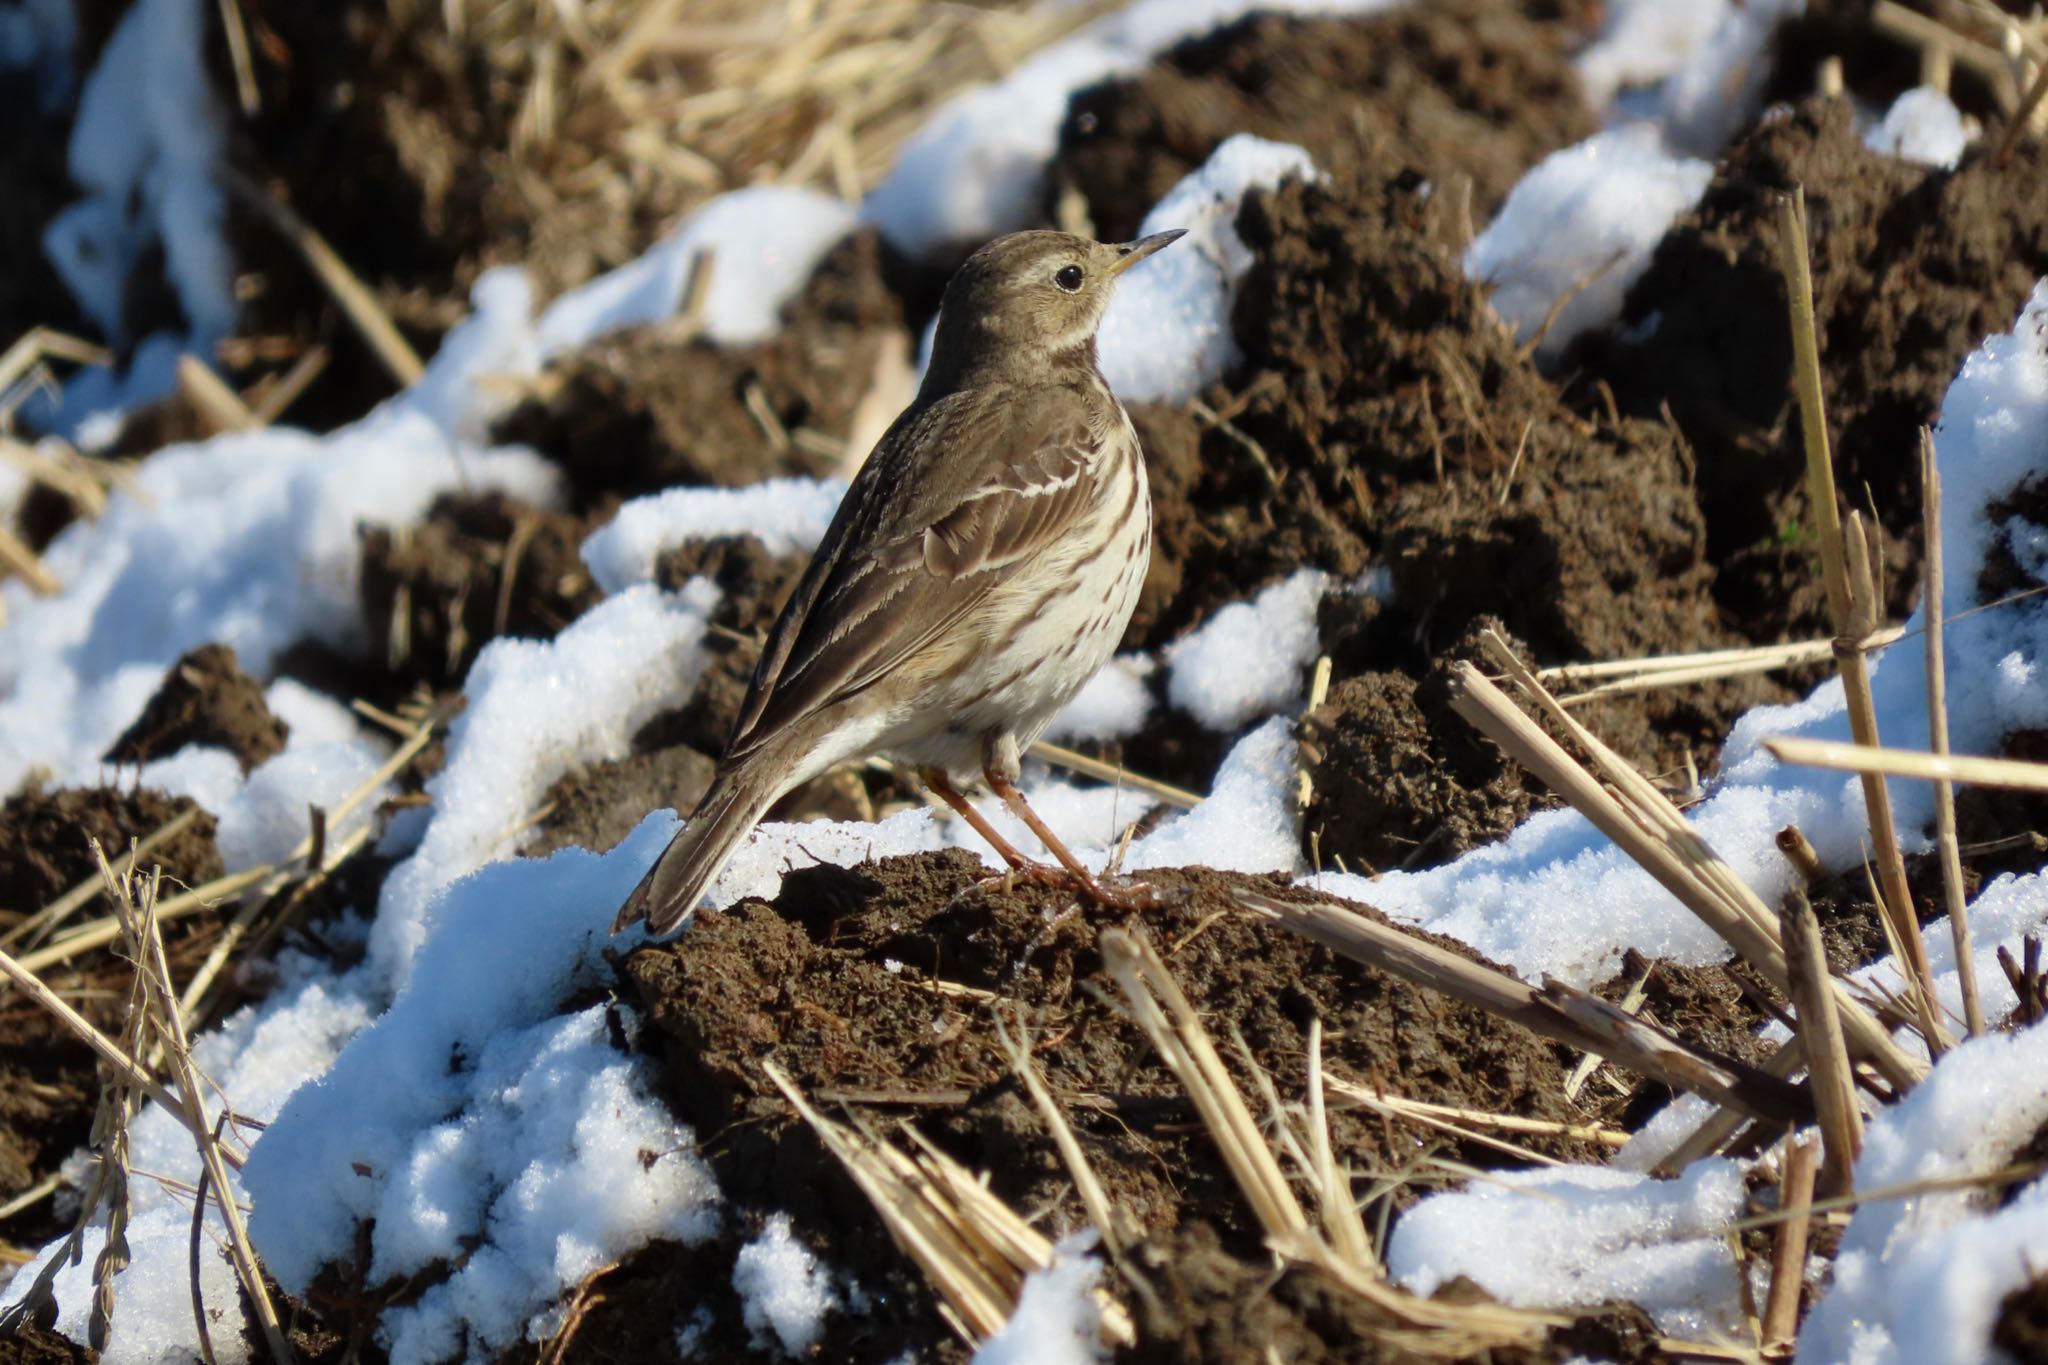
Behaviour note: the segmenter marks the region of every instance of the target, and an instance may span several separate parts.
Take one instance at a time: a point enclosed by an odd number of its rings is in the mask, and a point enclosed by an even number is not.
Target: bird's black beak
[[[1109,268],[1107,273],[1112,277],[1122,273],[1145,258],[1168,246],[1186,234],[1186,229],[1174,229],[1155,234],[1118,246],[1119,257]]]

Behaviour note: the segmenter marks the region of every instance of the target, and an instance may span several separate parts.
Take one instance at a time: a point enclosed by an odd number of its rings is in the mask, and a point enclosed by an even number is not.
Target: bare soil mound
[[[720,346],[665,326],[631,329],[577,350],[543,376],[537,391],[497,425],[496,438],[531,446],[558,462],[570,477],[579,505],[592,506],[606,496],[631,497],[676,485],[742,485],[785,474],[823,475],[838,468],[857,413],[888,350],[908,353],[902,289],[910,273],[871,231],[862,231],[832,250],[785,312],[785,326],[759,346]]]
[[[234,754],[246,773],[284,749],[290,728],[269,710],[263,687],[242,670],[232,648],[212,643],[188,653],[167,671],[163,684],[134,723],[104,755],[106,763],[138,765],[170,755],[192,743],[223,748]]]
[[[1446,186],[1464,180],[1472,221],[1484,223],[1528,165],[1596,130],[1567,57],[1574,34],[1566,24],[1535,22],[1517,5],[1496,0],[1458,0],[1363,17],[1324,19],[1258,14],[1177,46],[1136,76],[1100,85],[1075,96],[1063,127],[1055,178],[1082,195],[1098,238],[1128,240],[1152,205],[1230,136],[1243,132],[1304,147],[1322,170],[1346,176],[1368,163],[1394,161]]]
[[[861,1277],[894,1343],[940,1343],[924,1288],[911,1279],[857,1190],[772,1088],[759,1066],[769,1056],[824,1105],[847,1102],[902,1115],[1021,1209],[1053,1208],[1053,1229],[1080,1222],[1053,1143],[1010,1071],[995,1032],[995,1014],[1029,1029],[1046,1083],[1067,1102],[1091,1161],[1119,1204],[1134,1210],[1154,1237],[1209,1236],[1227,1256],[1267,1274],[1257,1231],[1180,1091],[1131,1022],[1108,1003],[1117,997],[1094,943],[1100,912],[1060,916],[1066,902],[1037,888],[977,888],[983,870],[971,855],[958,851],[882,860],[853,870],[814,866],[790,874],[774,904],[746,901],[726,914],[704,913],[678,941],[636,949],[621,964],[632,1002],[645,1013],[668,1100],[695,1129],[728,1199],[745,1208],[787,1211],[802,1236]],[[1546,1118],[1570,1118],[1559,1050],[1493,1018],[1408,988],[1253,919],[1230,898],[1238,885],[1286,894],[1273,880],[1193,870],[1157,874],[1172,905],[1144,916],[1143,929],[1170,959],[1178,981],[1219,1039],[1241,1035],[1284,1096],[1303,1093],[1308,1021],[1322,1019],[1329,1070],[1423,1099]],[[1347,1111],[1333,1116],[1338,1144],[1357,1162],[1409,1168],[1422,1151],[1497,1166],[1501,1156],[1444,1135]],[[1576,1142],[1541,1138],[1533,1145],[1550,1156],[1590,1156]],[[1392,1197],[1403,1208],[1418,1191],[1406,1185]]]
[[[16,1194],[33,1186],[86,1142],[100,1087],[98,1064],[91,1049],[46,1012],[10,993],[0,1014],[0,1188]],[[88,840],[97,839],[111,860],[192,807],[192,802],[145,788],[126,791],[104,788],[21,792],[0,804],[0,909],[29,915],[98,872]],[[147,855],[146,864],[161,864],[167,883],[195,885],[220,876],[224,868],[214,842],[214,818],[200,811],[188,826]],[[125,1009],[125,970],[118,973],[119,986],[56,968],[45,978],[102,1031],[119,1034]],[[69,1229],[48,1200],[0,1223],[0,1240],[35,1247]],[[172,925],[166,933],[174,970],[189,973],[196,964],[179,956],[187,925]],[[104,970],[105,962],[88,957],[83,965]]]
[[[1961,361],[1988,335],[2005,330],[2048,265],[2048,145],[2022,138],[2002,166],[1981,141],[1954,172],[1917,166],[1865,149],[1846,101],[1814,99],[1762,122],[1730,150],[1699,206],[1664,237],[1647,272],[1630,293],[1621,331],[1588,347],[1587,362],[1607,379],[1624,410],[1654,417],[1665,403],[1696,454],[1699,499],[1716,573],[1715,595],[1753,638],[1828,630],[1811,546],[1804,533],[1803,450],[1791,388],[1791,351],[1778,258],[1777,199],[1794,185],[1804,185],[1824,386],[1838,487],[1849,505],[1874,506],[1888,531],[1888,596],[1902,613],[1918,588],[1918,428],[1932,421]]]
[[[444,495],[417,526],[396,530],[378,526],[363,527],[360,591],[364,622],[392,689],[401,693],[416,682],[439,688],[459,686],[482,645],[501,636],[549,639],[602,597],[580,557],[580,546],[591,525],[585,517],[536,508],[497,492]]]

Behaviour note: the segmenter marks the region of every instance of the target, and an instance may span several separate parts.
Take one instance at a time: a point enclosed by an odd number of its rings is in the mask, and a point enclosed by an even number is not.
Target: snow
[[[1493,287],[1491,306],[1525,340],[1535,337],[1568,292],[1577,289],[1544,333],[1537,355],[1546,362],[1557,359],[1574,338],[1618,319],[1627,291],[1648,268],[1651,252],[1673,220],[1695,204],[1712,177],[1710,163],[1668,151],[1654,125],[1638,123],[1610,129],[1549,156],[1515,185],[1501,211],[1469,248],[1464,262],[1469,275]]]
[[[623,757],[633,733],[659,710],[685,701],[704,663],[699,644],[717,591],[697,579],[680,593],[667,594],[648,584],[629,588],[585,613],[552,641],[497,638],[481,651],[464,685],[469,705],[449,729],[446,764],[425,786],[436,812],[413,854],[384,881],[371,942],[373,965],[393,983],[407,980],[415,952],[425,938],[435,896],[456,879],[509,852],[551,782],[576,762]]]
[[[1924,165],[1952,170],[1974,135],[1974,121],[1967,121],[1945,93],[1929,87],[1918,87],[1901,93],[1879,123],[1867,131],[1864,142],[1870,149]]]
[[[1958,753],[1991,753],[2007,731],[2048,723],[2048,613],[2040,597],[1969,614],[1980,568],[2000,533],[1988,511],[2002,495],[2039,468],[2048,445],[2048,281],[2037,287],[2012,332],[1990,338],[1966,360],[1944,401],[1934,438],[1942,482],[1951,745]],[[1723,960],[1727,947],[1575,812],[1537,813],[1505,839],[1426,872],[1389,872],[1377,880],[1323,873],[1316,883],[1437,932],[1449,933],[1533,979],[1546,972],[1583,985],[1610,975],[1625,947],[1695,965]],[[1837,679],[1794,705],[1756,708],[1738,721],[1723,751],[1721,776],[1686,818],[1768,905],[1791,884],[1791,870],[1774,845],[1775,831],[1796,823],[1831,868],[1854,866],[1868,837],[1859,781],[1843,774],[1785,768],[1760,746],[1776,734],[1847,740],[1849,729]],[[1880,735],[1893,747],[1927,747],[1924,667],[1916,614],[1907,624],[1909,638],[1874,660],[1873,685]],[[1895,780],[1890,788],[1898,826],[1911,851],[1924,847],[1933,804],[1928,784]]]
[[[55,425],[67,430],[93,411],[117,404],[123,408],[170,391],[179,352],[206,353],[232,330],[236,315],[232,259],[223,234],[225,200],[212,175],[222,150],[224,119],[201,62],[209,18],[202,0],[139,0],[114,31],[79,98],[68,151],[69,171],[85,194],[50,220],[44,236],[44,250],[87,318],[111,341],[127,342],[122,313],[128,275],[150,247],[161,246],[164,272],[184,315],[187,330],[181,337],[162,332],[150,338],[124,380],[95,367],[73,378]]]
[[[1804,0],[1714,0],[1720,20],[1663,84],[1657,114],[1667,142],[1674,150],[1695,156],[1714,156],[1754,116],[1771,69],[1772,48],[1778,26],[1804,13]],[[1688,0],[1659,0],[1663,3],[1684,3]]]
[[[1857,1365],[1964,1365],[1990,1357],[1990,1329],[2002,1299],[2048,1265],[2048,1180],[2035,1178],[2004,1209],[1991,1209],[1981,1191],[1962,1189],[1869,1200],[1858,1207],[1843,1238],[1830,1285],[1800,1332],[1797,1359],[1802,1362],[1852,1362]],[[2019,1149],[2048,1119],[2048,1026],[2037,1025],[2022,1032],[1971,1040],[1944,1056],[1924,1082],[1869,1123],[1854,1174],[1856,1189],[1868,1193],[1912,1182],[1987,1174],[2013,1162]]]
[[[1251,873],[1299,871],[1302,861],[1293,805],[1299,763],[1288,719],[1274,716],[1239,740],[1219,769],[1203,804],[1166,822],[1132,845],[1125,867],[1135,871],[1155,867],[1200,866]]]
[[[1016,1308],[1003,1328],[976,1351],[973,1365],[1092,1365],[1109,1357],[1100,1340],[1101,1313],[1095,1294],[1104,1268],[1099,1258],[1089,1253],[1096,1239],[1092,1229],[1065,1239],[1056,1247],[1052,1265],[1027,1276]]]
[[[366,955],[346,972],[289,951],[274,964],[276,990],[199,1040],[198,1060],[239,1112],[264,1120],[238,1188],[265,1264],[291,1290],[352,1257],[367,1222],[373,1279],[424,1273],[428,1288],[381,1319],[381,1346],[401,1362],[495,1355],[553,1330],[565,1290],[648,1240],[711,1238],[726,1217],[691,1135],[657,1099],[649,1065],[617,1046],[641,1021],[602,998],[611,915],[678,824],[657,810],[611,853],[512,857],[548,786],[573,764],[622,754],[642,721],[690,693],[716,591],[703,581],[666,593],[649,581],[661,552],[691,539],[753,533],[778,554],[807,551],[830,525],[843,485],[793,478],[749,489],[681,489],[628,503],[583,549],[608,598],[551,641],[494,641],[476,661],[427,803],[389,822],[379,847],[402,860],[378,900],[322,930]],[[1067,93],[1249,8],[1233,0],[1148,0],[1110,15],[937,113],[858,214],[823,196],[766,186],[714,199],[644,257],[538,310],[522,271],[488,271],[421,382],[358,423],[320,438],[280,429],[171,447],[147,459],[98,520],[68,527],[45,555],[65,590],[48,601],[0,585],[0,784],[104,781],[100,756],[189,648],[219,640],[261,679],[301,640],[360,650],[356,526],[414,524],[445,491],[495,489],[547,506],[560,499],[561,475],[531,452],[487,446],[489,419],[550,358],[609,329],[670,318],[694,258],[712,252],[705,335],[725,344],[771,335],[785,300],[858,219],[915,253],[975,242],[1037,214]],[[1659,234],[1701,194],[1721,138],[1753,109],[1757,74],[1784,2],[1618,0],[1580,68],[1610,127],[1531,171],[1467,260],[1525,336],[1573,284],[1595,280],[1552,329],[1546,354],[1611,319]],[[231,274],[209,177],[221,123],[197,59],[208,20],[200,0],[139,0],[86,85],[71,156],[87,196],[52,228],[52,252],[105,326],[135,256],[158,240],[192,330],[140,339],[125,376],[86,370],[67,389],[63,416],[104,434],[111,410],[170,383],[177,356],[232,324]],[[1510,1174],[1420,1202],[1398,1225],[1389,1261],[1420,1292],[1465,1273],[1507,1301],[1570,1308],[1628,1297],[1686,1336],[1735,1327],[1739,1286],[1720,1233],[1741,1208],[1741,1171],[1710,1161],[1665,1184],[1616,1168]],[[1124,865],[1301,873],[1292,716],[1314,653],[1323,575],[1306,572],[1216,614],[1161,658],[1121,657],[1080,695],[1052,732],[1083,742],[1126,737],[1146,722],[1156,691],[1194,722],[1237,738],[1202,804],[1133,841]],[[1586,981],[1608,974],[1623,947],[1705,963],[1726,949],[1574,814],[1553,811],[1442,869],[1317,882],[1468,942],[1522,971]],[[1949,1194],[1865,1205],[1801,1348],[1806,1360],[1978,1359],[1997,1298],[2048,1256],[2048,1195],[2038,1180],[2002,1211]],[[1245,259],[1230,222],[1243,189],[1314,169],[1300,149],[1234,138],[1158,207],[1145,226],[1195,229],[1125,280],[1104,331],[1102,359],[1125,395],[1185,396],[1233,363],[1224,319]],[[1972,355],[1945,401],[1939,433],[1952,618],[1965,608],[1997,529],[1985,515],[2048,451],[2048,284],[2013,330]],[[230,754],[196,746],[144,767],[139,780],[191,794],[216,815],[229,866],[275,858],[305,835],[308,805],[334,806],[389,750],[333,699],[276,679],[266,696],[292,729],[288,749],[245,777]],[[1965,1046],[1869,1132],[1860,1186],[1995,1167],[2048,1115],[2048,1028]],[[1796,821],[1835,867],[1855,862],[1866,834],[1856,782],[1778,767],[1759,746],[1771,734],[1845,735],[1838,687],[1741,721],[1695,825],[1767,899],[1789,879],[1771,839]],[[1987,751],[2011,728],[2048,724],[2042,600],[1953,620],[1950,689],[1957,749]],[[158,1184],[140,1179],[109,1360],[190,1359],[196,1352],[184,1269],[190,1213]],[[713,887],[714,904],[775,893],[790,868],[962,845],[997,863],[962,822],[914,808],[882,821],[763,825]],[[819,1350],[844,1290],[773,1217],[731,1270],[749,1326],[793,1356]],[[1096,1360],[1095,1257],[1065,1243],[982,1359]],[[1148,801],[1116,786],[1069,782],[1030,763],[1032,801],[1096,868]],[[1991,949],[2048,924],[2048,883],[2039,874],[1987,884],[1972,911],[1986,1001],[2006,999]],[[1878,662],[1879,720],[1888,743],[1925,743],[1919,648],[1909,642]],[[0,66],[69,43],[68,6],[35,0],[0,12]],[[1938,161],[1952,142],[1942,110],[1914,92],[1871,135],[1889,150]],[[184,1130],[151,1107],[133,1125],[136,1166],[190,1181],[197,1166]],[[60,1330],[82,1338],[92,1245],[59,1280]],[[1960,1008],[1945,924],[1927,931],[1943,1003]],[[1893,789],[1908,839],[1923,838],[1928,793],[1903,781]],[[2048,568],[2048,529],[2020,527],[2019,562]],[[234,1301],[226,1262],[202,1257],[208,1302]],[[1037,847],[998,802],[980,806],[1022,848]],[[225,1360],[248,1356],[231,1332],[214,1341]],[[1683,1101],[1651,1131],[1682,1130]],[[110,248],[89,271],[83,242]]]
[[[345,1039],[368,1023],[369,1014],[360,1000],[330,983],[309,982],[286,988],[263,1009],[242,1010],[194,1043],[194,1062],[233,1102],[237,1112],[260,1122],[275,1118],[285,1097],[303,1077],[330,1064]],[[198,1356],[187,1270],[187,1243],[191,1229],[191,1208],[153,1179],[137,1178],[130,1182],[132,1219],[127,1232],[133,1262],[119,1277],[111,1334],[101,1359],[122,1362],[190,1361]],[[190,1183],[198,1178],[199,1162],[187,1131],[153,1104],[131,1120],[130,1166]],[[59,1309],[56,1331],[77,1342],[86,1342],[93,1260],[104,1238],[103,1226],[89,1229],[83,1263],[60,1271],[54,1286]],[[233,1304],[239,1291],[225,1256],[202,1256],[202,1289],[210,1306]],[[214,1332],[214,1347],[224,1365],[238,1365],[249,1358],[240,1332]],[[18,1293],[32,1283],[42,1266],[41,1259],[17,1272],[9,1287]],[[224,1236],[217,1212],[209,1214],[208,1232],[217,1241]],[[61,1241],[43,1250],[43,1259],[63,1245]]]
[[[1111,659],[1083,688],[1047,728],[1042,737],[1054,743],[1103,742],[1129,737],[1142,729],[1152,709],[1152,697],[1147,681],[1156,671],[1156,661],[1144,654],[1125,654]]]
[[[1139,238],[1179,227],[1189,235],[1136,266],[1119,280],[1098,333],[1099,366],[1122,401],[1183,403],[1227,372],[1242,359],[1228,322],[1237,283],[1253,262],[1234,225],[1244,194],[1253,189],[1269,189],[1290,178],[1313,178],[1318,174],[1309,154],[1298,147],[1240,134],[1227,140],[1148,212],[1139,229]]]
[[[1724,1226],[1744,1212],[1744,1168],[1728,1160],[1697,1161],[1674,1181],[1656,1181],[1628,1171],[1573,1165],[1489,1173],[1463,1190],[1430,1196],[1409,1209],[1396,1225],[1386,1253],[1390,1277],[1424,1297],[1463,1275],[1502,1303],[1525,1308],[1589,1309],[1620,1300],[1644,1307],[1664,1333],[1696,1340],[1733,1333],[1742,1323],[1736,1264],[1723,1238]]]
[[[1169,702],[1212,731],[1230,733],[1259,716],[1298,708],[1305,692],[1305,672],[1318,654],[1317,608],[1331,580],[1320,570],[1304,569],[1258,593],[1251,602],[1228,604],[1164,651],[1169,670],[1166,692]]]
[[[602,590],[616,594],[632,584],[650,581],[661,553],[688,542],[744,534],[755,534],[771,554],[809,553],[823,536],[846,489],[842,482],[783,477],[740,488],[679,487],[625,503],[612,520],[594,532],[582,545],[582,558]]]
[[[1627,291],[1647,268],[1652,250],[1673,222],[1697,203],[1713,175],[1710,160],[1756,111],[1777,27],[1803,10],[1803,0],[1632,0],[1609,7],[1603,32],[1577,61],[1587,98],[1608,114],[1609,127],[1580,143],[1554,153],[1523,176],[1498,214],[1467,251],[1466,272],[1494,289],[1493,307],[1525,341],[1543,332],[1537,356],[1546,364],[1557,362],[1574,339],[1618,320]],[[1648,85],[1647,98],[1630,91]]]
[[[1171,44],[1205,33],[1253,10],[1288,13],[1364,13],[1386,8],[1391,0],[1138,0],[1031,56],[1001,81],[971,88],[939,107],[905,144],[888,176],[867,197],[860,214],[907,254],[925,256],[972,248],[988,238],[1026,226],[1037,217],[1046,192],[1046,167],[1054,152],[1072,92],[1134,70]]]
[[[762,342],[780,329],[780,305],[809,277],[825,253],[855,227],[855,214],[840,201],[810,189],[765,184],[720,195],[638,259],[562,296],[547,311],[535,331],[543,357],[565,351],[605,333],[660,321],[678,313],[694,261],[708,255],[709,277],[702,320],[705,337],[725,345]]]
[[[418,521],[438,495],[458,488],[497,489],[545,505],[556,500],[560,474],[529,451],[467,448],[417,415],[399,409],[322,438],[279,428],[165,448],[135,469],[132,489],[116,490],[99,519],[73,522],[48,546],[43,560],[65,589],[57,597],[36,597],[17,579],[0,585],[8,626],[0,635],[0,789],[10,789],[35,769],[73,783],[101,781],[100,756],[131,722],[181,655],[209,641],[229,644],[246,670],[262,678],[290,645],[311,639],[344,650],[360,646],[357,527],[360,523],[402,525]]]
[[[282,862],[311,833],[310,806],[333,812],[342,801],[370,781],[384,756],[362,740],[352,738],[336,742],[295,744],[261,764],[220,810],[216,841],[224,864],[232,870]],[[330,846],[367,824],[385,793],[373,792],[344,819],[329,821],[326,833]]]
[[[607,1008],[629,1029],[638,1026],[616,1005],[559,1013],[569,996],[607,980],[608,920],[659,847],[663,822],[649,821],[607,856],[568,849],[547,859],[498,862],[462,879],[435,902],[407,984],[322,1076],[295,1092],[253,1150],[242,1178],[253,1205],[251,1232],[271,1271],[289,1288],[301,1292],[325,1261],[351,1257],[357,1220],[373,1219],[371,1278],[408,1274],[466,1251],[461,1268],[411,1306],[385,1313],[382,1328],[395,1361],[433,1361],[469,1349],[499,1350],[527,1336],[547,1301],[626,1250],[659,1236],[692,1243],[713,1234],[718,1223],[716,1191],[688,1133],[652,1095],[644,1064],[614,1048]],[[373,963],[344,984],[375,995]]]
[[[793,1235],[788,1215],[774,1214],[761,1235],[741,1248],[736,1258],[732,1282],[743,1303],[743,1319],[759,1346],[770,1332],[785,1354],[801,1359],[823,1336],[825,1315],[841,1306],[839,1296],[832,1286],[830,1274]]]
[[[1725,0],[1621,0],[1606,7],[1602,32],[1575,60],[1583,94],[1594,108],[1609,107],[1627,89],[1655,87],[1677,73],[1697,50],[1702,49],[1733,7]]]

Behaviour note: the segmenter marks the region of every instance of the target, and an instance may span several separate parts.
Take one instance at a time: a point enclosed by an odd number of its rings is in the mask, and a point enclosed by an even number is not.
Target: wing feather
[[[1058,541],[1086,512],[1094,497],[1098,434],[1116,427],[1094,416],[1086,396],[1069,389],[1052,389],[995,405],[984,390],[959,393],[903,415],[864,465],[792,599],[772,630],[727,753],[735,758],[802,717],[856,695],[956,627],[980,605],[1009,569]]]

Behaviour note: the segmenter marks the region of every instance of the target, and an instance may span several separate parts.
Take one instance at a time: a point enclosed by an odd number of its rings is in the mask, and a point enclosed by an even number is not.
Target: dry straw
[[[1196,1013],[1141,928],[1105,930],[1100,940],[1105,966],[1125,997],[1127,1008],[1188,1095],[1278,1258],[1316,1269],[1385,1318],[1379,1337],[1421,1355],[1452,1358],[1512,1345],[1533,1345],[1565,1318],[1486,1303],[1459,1304],[1419,1298],[1387,1283],[1359,1218],[1348,1174],[1334,1162],[1320,1091],[1320,1049],[1312,1045],[1306,1126],[1321,1132],[1294,1132],[1284,1123],[1274,1123],[1272,1142],[1245,1102]],[[1288,1153],[1303,1185],[1317,1197],[1315,1219],[1303,1207],[1272,1143]],[[1258,1071],[1257,1080],[1271,1096],[1271,1080]]]
[[[955,1161],[903,1124],[900,1130],[916,1149],[912,1154],[860,1128],[824,1117],[774,1061],[762,1062],[764,1072],[846,1169],[874,1206],[894,1240],[933,1285],[947,1323],[972,1347],[999,1333],[1015,1309],[1026,1275],[1052,1266],[1054,1245]],[[1128,1345],[1136,1340],[1128,1312],[1098,1289],[1095,1298],[1101,1314],[1100,1330],[1106,1342]]]
[[[1837,633],[1834,653],[1843,682],[1851,730],[1859,744],[1875,746],[1879,741],[1867,656],[1880,622],[1881,605],[1875,587],[1874,557],[1858,513],[1843,520],[1837,507],[1816,338],[1803,190],[1797,187],[1780,201],[1778,241],[1794,354],[1794,379],[1804,439],[1807,493],[1822,557],[1827,596]],[[1949,1042],[1939,1020],[1931,973],[1907,881],[1887,789],[1881,775],[1864,774],[1863,789],[1878,877],[1873,888],[1904,963],[1921,1029],[1931,1054],[1938,1057]]]

